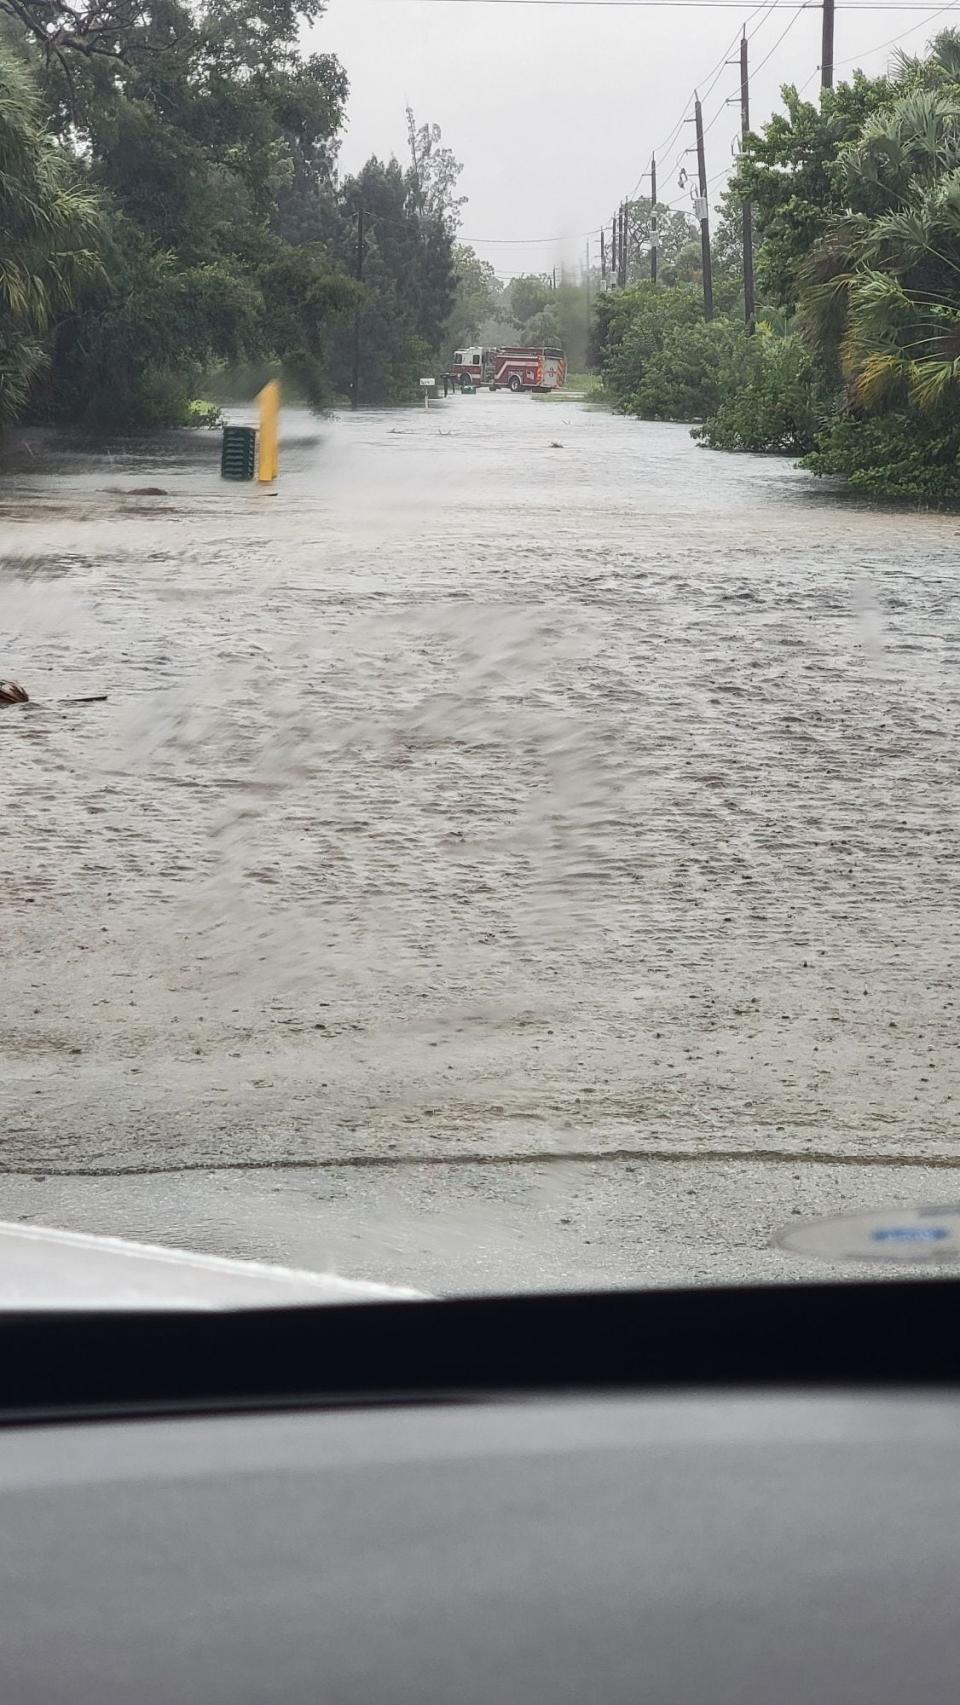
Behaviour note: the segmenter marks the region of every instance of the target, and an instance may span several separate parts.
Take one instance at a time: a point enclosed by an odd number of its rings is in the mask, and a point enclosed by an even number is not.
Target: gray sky
[[[704,106],[708,175],[716,192],[731,164],[731,143],[739,127],[739,106],[723,104],[739,94],[739,66],[713,73],[755,8],[669,9],[574,5],[528,6],[412,0],[329,0],[329,10],[310,38],[311,46],[338,54],[351,84],[342,166],[353,170],[370,155],[405,154],[405,107],[411,104],[419,122],[435,121],[464,168],[462,234],[502,275],[580,262],[588,231],[596,255],[594,231],[647,170],[652,147],[667,143],[697,83]],[[746,28],[750,39],[752,123],[759,124],[774,110],[784,81],[817,88],[821,13],[758,9]],[[835,52],[838,81],[858,65],[874,73],[883,70],[896,44],[918,51],[936,31],[951,22],[951,7],[916,10],[850,10],[837,10]],[[658,148],[659,199],[683,200],[677,181],[680,151],[693,144],[693,125],[685,123],[669,145]]]

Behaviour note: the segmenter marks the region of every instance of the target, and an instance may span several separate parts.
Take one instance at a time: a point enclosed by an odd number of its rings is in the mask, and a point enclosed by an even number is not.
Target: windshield
[[[80,9],[0,0],[0,682],[5,837],[0,1219],[428,1292],[743,1282],[937,1270],[955,1251],[957,593],[959,234],[951,197],[960,158],[960,39],[910,12],[842,12],[834,56],[823,17],[697,8],[693,44],[671,10],[550,5],[550,38],[522,5],[383,0]],[[508,63],[523,83],[503,106],[493,81]]]

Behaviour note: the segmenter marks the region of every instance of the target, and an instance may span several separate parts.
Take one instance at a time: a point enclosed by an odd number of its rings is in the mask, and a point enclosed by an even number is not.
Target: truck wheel
[[[519,393],[522,389],[522,382],[519,376],[515,374],[510,377],[509,384],[509,389],[514,393]]]

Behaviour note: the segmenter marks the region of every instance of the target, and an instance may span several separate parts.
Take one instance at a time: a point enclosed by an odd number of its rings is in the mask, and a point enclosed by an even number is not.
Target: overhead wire
[[[701,108],[713,91],[726,67],[731,62],[728,57],[740,39],[741,31],[738,31],[723,55],[714,72],[709,74],[701,101]],[[745,20],[742,26],[743,32],[760,11],[764,14],[750,36],[751,41],[763,27],[777,6],[776,0],[761,0],[761,2]],[[704,137],[717,121],[726,108],[727,103],[725,99],[704,128]],[[689,149],[685,148],[677,155],[669,171],[676,170]],[[804,0],[804,9],[811,1]],[[687,107],[696,96],[692,94]]]
[[[702,87],[701,108],[716,87],[742,34],[759,14],[764,14],[749,35],[751,42],[769,20],[774,11],[787,9],[777,0],[762,0],[748,15],[719,60],[697,87]],[[816,4],[816,0],[802,0],[802,4],[791,8],[793,15],[759,65],[751,68],[753,75],[764,66],[774,54],[796,22],[801,12]],[[694,90],[687,100],[681,116],[665,140],[650,152],[655,155],[670,147],[688,118],[690,107],[698,96]],[[704,138],[718,121],[730,102],[725,98],[703,128]],[[708,181],[708,190],[715,192],[717,186],[729,176],[734,167],[729,166]],[[684,145],[666,172],[668,177],[681,166],[682,161],[691,150]],[[687,191],[664,205],[672,212],[690,199]],[[645,174],[641,174],[629,200],[635,199],[637,189]],[[960,3],[960,0],[951,0],[951,4]]]
[[[568,241],[585,239],[599,234],[600,226],[578,233],[569,233],[547,237],[480,238],[463,236],[460,240],[466,243],[477,243],[487,246],[553,244]]]
[[[956,10],[957,0],[948,0],[948,4],[943,5],[898,34],[884,42],[843,59],[834,62],[835,66],[844,66],[869,55],[894,45],[916,30],[921,28],[946,12]]]
[[[908,35],[921,28],[946,12],[957,10],[957,0],[949,0],[949,3],[938,8],[893,37],[883,42],[862,50],[843,59],[834,61],[835,68],[845,66],[861,60],[888,47],[894,46]],[[821,71],[822,67],[818,64],[797,91],[801,98]]]
[[[795,24],[801,13],[817,5],[818,0],[797,0],[796,4],[785,6],[782,0],[761,0],[743,21],[742,31],[746,31],[749,25],[760,13],[764,14],[749,36],[751,42],[776,10],[790,10],[793,14],[783,31],[759,65],[751,67],[751,74],[755,75],[767,64]],[[716,63],[697,86],[703,86],[701,105],[707,100],[719,81],[741,34],[739,29]],[[689,110],[696,96],[691,91],[679,118],[663,140],[651,149],[651,157],[669,150],[689,116]],[[684,146],[667,169],[667,176],[671,176],[690,150]],[[704,128],[704,137],[717,122],[727,105],[725,100]],[[635,199],[646,172],[641,172],[627,201]],[[950,9],[959,0],[950,0],[950,6],[941,9]]]
[[[768,53],[760,63],[751,67],[751,75],[756,76],[763,68],[798,21],[801,14],[799,10],[785,27]],[[808,10],[811,4],[816,4],[816,0],[807,0],[802,10]]]
[[[705,98],[711,93],[728,62],[728,56],[733,50],[740,36],[739,28],[731,42],[723,51],[719,59],[700,81],[706,85]],[[650,152],[651,158],[670,149],[688,115],[694,96],[691,90],[679,119],[664,138],[653,146]],[[742,28],[746,28],[760,12],[768,13],[777,7],[778,0],[761,0],[744,21]],[[633,200],[646,172],[641,172],[628,200]],[[765,22],[764,18],[758,28]]]
[[[764,14],[748,38],[752,41],[775,11],[789,11],[792,15],[764,58],[750,69],[755,77],[775,54],[804,11],[819,8],[819,0],[760,0],[699,86],[704,87],[700,106],[709,98],[730,62],[729,55],[756,16]],[[648,5],[669,6],[698,6],[717,9],[739,6],[741,0],[418,0],[423,4],[465,4],[472,3],[533,5],[609,6],[641,8]],[[607,228],[603,224],[582,233],[530,238],[461,238],[462,242],[484,246],[515,246],[555,244],[594,237]],[[950,0],[927,14],[885,42],[833,63],[837,66],[847,65],[897,43],[943,14],[957,9],[960,0]],[[919,11],[925,8],[909,0],[858,0],[843,6],[843,0],[837,0],[837,9]],[[651,158],[669,151],[689,117],[696,94],[692,90],[676,123],[650,151]],[[725,99],[704,127],[704,137],[713,128],[730,102]],[[685,145],[676,156],[666,175],[678,169],[689,150]],[[647,171],[641,173],[626,201],[634,201]],[[797,93],[803,95],[822,67],[817,66]],[[709,181],[710,187],[730,175],[732,165]],[[688,198],[685,194],[663,205],[674,210]]]
[[[548,6],[557,9],[645,9],[654,8],[683,9],[693,7],[709,10],[741,10],[743,0],[379,0],[387,5],[413,4],[460,5],[481,4],[498,6]],[[926,10],[924,0],[835,0],[835,10],[868,12],[891,10],[899,12],[921,11]],[[811,0],[774,0],[771,10],[798,11],[806,10]]]

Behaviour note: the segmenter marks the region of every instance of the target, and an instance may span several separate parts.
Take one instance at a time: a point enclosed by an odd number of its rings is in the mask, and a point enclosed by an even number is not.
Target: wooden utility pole
[[[835,0],[822,0],[822,38],[821,61],[821,89],[832,88],[834,69],[834,24]]]
[[[620,280],[621,286],[625,287],[628,279],[627,232],[626,203],[621,203],[619,214],[619,244],[620,266]]]
[[[361,309],[359,299],[354,316],[354,337],[351,398],[351,409],[356,410],[359,405],[360,371]],[[357,243],[355,277],[362,284],[364,253],[364,211],[362,203],[358,209],[357,222]]]
[[[706,174],[702,109],[699,97],[695,94],[695,119],[699,191],[696,211],[700,224],[701,236],[704,310],[704,316],[707,321],[712,320],[713,311],[712,269],[710,243],[707,178]]]
[[[653,283],[657,283],[658,259],[658,226],[657,203],[657,172],[655,155],[651,157],[651,183],[650,261],[651,279]]]
[[[612,286],[619,285],[619,265],[617,247],[617,222],[615,218],[611,221],[611,276]]]
[[[600,255],[601,287],[605,291],[607,287],[607,266],[604,228],[600,227]]]
[[[755,332],[755,294],[753,260],[752,217],[752,207],[749,200],[744,200],[742,206],[742,229],[745,317],[747,333],[751,335]],[[744,27],[740,45],[740,65],[741,143],[744,144],[750,127],[749,99],[748,43]]]
[[[590,241],[587,237],[585,247],[585,285],[586,303],[589,310],[591,298],[591,266]]]

